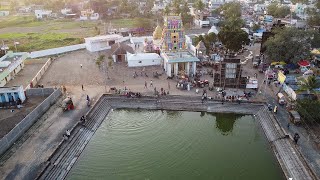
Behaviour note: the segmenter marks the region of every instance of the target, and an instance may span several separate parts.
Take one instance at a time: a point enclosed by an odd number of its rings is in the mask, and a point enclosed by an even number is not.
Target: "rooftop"
[[[28,53],[14,53],[11,51],[10,50],[7,54],[0,58],[0,79],[4,78],[5,77],[23,61],[28,57]]]
[[[123,36],[116,34],[112,34],[110,35],[98,36],[86,38],[83,38],[87,41],[96,42],[100,41],[104,41],[118,39],[123,38]]]
[[[200,61],[200,60],[188,51],[182,51],[178,52],[164,52],[163,55],[166,60],[170,63],[187,62],[196,62]]]

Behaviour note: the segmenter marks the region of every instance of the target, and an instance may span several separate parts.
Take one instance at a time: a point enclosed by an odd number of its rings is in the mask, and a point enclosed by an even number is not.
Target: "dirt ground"
[[[17,124],[27,115],[41,103],[46,97],[38,96],[40,97],[32,97],[26,100],[26,101],[21,109],[14,109],[14,112],[11,112],[11,109],[0,109],[0,138],[1,138],[8,133],[11,129],[15,127],[16,123]]]
[[[14,79],[10,80],[5,86],[9,87],[14,86],[18,86],[23,85],[24,89],[28,84],[29,86],[30,82],[35,76],[45,63],[47,59],[45,58],[41,59],[35,60],[27,60],[26,59],[24,68],[16,75]]]
[[[138,91],[147,94],[152,95],[155,87],[159,90],[163,88],[173,94],[189,94],[194,92],[181,91],[175,88],[177,80],[167,80],[167,76],[164,74],[158,78],[153,77],[153,72],[164,73],[162,67],[158,66],[153,66],[145,67],[145,71],[148,77],[140,75],[144,68],[140,67],[127,67],[127,63],[113,63],[112,65],[106,73],[99,69],[94,60],[98,57],[98,53],[91,53],[85,50],[81,50],[67,54],[55,60],[47,72],[40,81],[40,84],[44,84],[46,87],[51,86],[60,86],[62,85],[76,87],[80,89],[82,84],[85,90],[87,86],[104,87],[108,91],[111,87],[115,87],[119,89],[123,89],[126,88],[132,91]],[[206,79],[212,82],[213,79],[208,75],[204,75],[202,79]],[[133,76],[136,71],[139,75],[139,76],[135,78]],[[146,81],[148,85],[147,89],[143,88]],[[150,87],[150,81],[153,81],[153,87]],[[82,63],[82,69],[80,66]]]

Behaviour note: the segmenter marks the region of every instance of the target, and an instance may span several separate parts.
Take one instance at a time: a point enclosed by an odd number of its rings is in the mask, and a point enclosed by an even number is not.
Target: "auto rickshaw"
[[[67,98],[63,100],[62,105],[63,111],[67,111],[72,110],[74,109],[74,105],[72,100],[71,97],[67,97]]]

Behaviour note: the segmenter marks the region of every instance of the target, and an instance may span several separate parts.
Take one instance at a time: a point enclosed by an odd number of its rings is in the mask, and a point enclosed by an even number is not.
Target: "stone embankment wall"
[[[49,109],[51,105],[55,103],[62,93],[59,89],[55,90],[53,89],[49,90],[49,88],[47,88],[41,91],[41,89],[29,89],[27,93],[28,94],[34,95],[39,94],[39,95],[46,94],[53,91],[49,97],[48,97],[40,104],[30,113],[18,124],[6,135],[0,140],[0,155],[4,153],[7,149],[13,145],[15,141],[23,135],[40,117]]]

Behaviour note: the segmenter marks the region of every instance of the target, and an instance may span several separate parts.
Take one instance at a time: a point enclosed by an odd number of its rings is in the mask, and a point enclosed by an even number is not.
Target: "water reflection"
[[[167,113],[167,117],[170,118],[174,119],[178,117],[181,117],[181,112],[179,111],[166,111]]]
[[[219,114],[211,113],[207,113],[209,114],[216,117],[216,127],[221,133],[221,134],[226,136],[232,133],[234,126],[235,123],[237,119],[242,117],[242,115],[227,113],[217,113]]]

